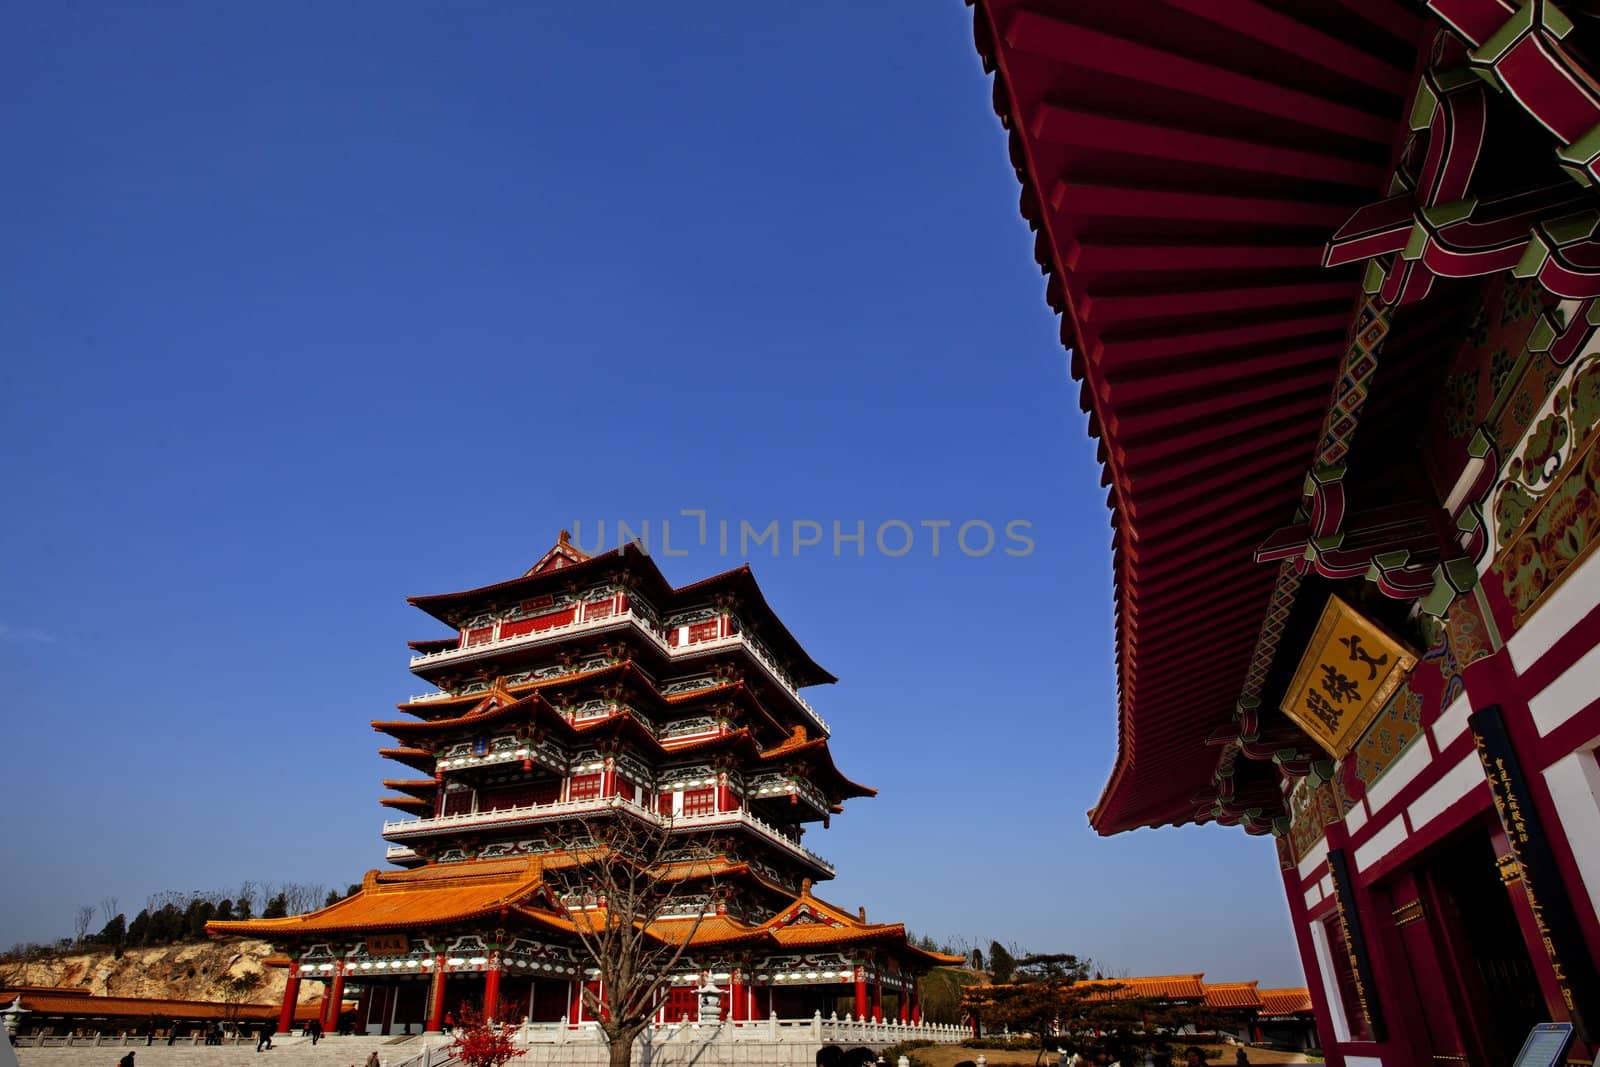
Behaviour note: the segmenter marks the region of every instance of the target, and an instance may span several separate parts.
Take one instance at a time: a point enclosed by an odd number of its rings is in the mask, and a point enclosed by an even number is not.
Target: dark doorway
[[[1510,1063],[1533,1024],[1551,1021],[1510,894],[1523,892],[1520,884],[1503,885],[1497,868],[1495,851],[1487,834],[1476,828],[1444,843],[1430,856],[1427,874],[1435,889],[1459,970],[1456,977],[1467,997],[1482,1047],[1479,1062]]]

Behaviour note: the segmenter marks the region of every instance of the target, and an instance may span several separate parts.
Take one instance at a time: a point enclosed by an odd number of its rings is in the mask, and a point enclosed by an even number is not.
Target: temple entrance
[[[1496,863],[1496,851],[1487,828],[1477,825],[1430,850],[1414,873],[1423,904],[1419,915],[1434,912],[1407,929],[1409,936],[1402,938],[1414,978],[1436,966],[1454,1018],[1449,1021],[1433,1011],[1423,1012],[1435,1055],[1463,1054],[1471,1065],[1510,1063],[1532,1025],[1551,1020],[1510,893],[1523,892],[1519,884],[1503,884]]]
[[[770,1010],[782,1019],[804,1019],[819,1011],[825,1019],[836,1013],[841,1019],[855,1010],[854,986],[843,984],[818,985],[770,986]],[[766,996],[758,993],[757,1010],[767,1009]],[[885,1012],[889,1011],[885,995]]]
[[[1504,886],[1497,872],[1495,852],[1487,836],[1473,832],[1447,844],[1429,872],[1440,892],[1440,899],[1464,958],[1474,964],[1471,973],[1462,975],[1463,984],[1480,998],[1480,1010],[1473,1012],[1488,1046],[1482,1050],[1485,1062],[1511,1062],[1532,1025],[1550,1020],[1509,892],[1523,892],[1519,885]]]
[[[365,991],[361,995],[357,1015],[356,1030],[371,1035],[388,1035],[419,1034],[425,1028],[429,982],[426,976],[403,977],[393,982],[367,984]]]

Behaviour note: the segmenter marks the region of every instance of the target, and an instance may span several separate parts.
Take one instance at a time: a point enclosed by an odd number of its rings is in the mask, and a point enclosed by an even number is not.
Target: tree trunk
[[[632,1047],[635,1035],[630,1034],[626,1036],[616,1035],[608,1037],[609,1055],[609,1067],[631,1067],[631,1059]]]

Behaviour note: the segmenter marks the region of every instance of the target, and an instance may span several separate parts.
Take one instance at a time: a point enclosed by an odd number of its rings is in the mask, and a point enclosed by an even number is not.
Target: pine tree
[[[998,984],[1010,983],[1017,963],[1011,953],[997,941],[992,941],[989,950],[989,971],[992,981]]]
[[[199,939],[205,937],[205,924],[215,915],[215,907],[207,900],[198,897],[191,901],[185,913],[185,933],[189,939]]]
[[[267,902],[262,915],[262,919],[286,918],[288,913],[287,898],[282,892],[273,897]]]
[[[126,933],[127,943],[132,946],[146,946],[149,942],[150,923],[151,921],[148,909],[141,909],[134,919],[128,926]]]
[[[118,913],[108,921],[96,937],[96,941],[112,948],[114,957],[120,958],[126,943],[127,933],[127,922],[124,914]]]

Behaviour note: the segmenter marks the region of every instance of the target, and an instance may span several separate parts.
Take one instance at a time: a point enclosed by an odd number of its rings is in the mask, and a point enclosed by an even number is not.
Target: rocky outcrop
[[[248,939],[192,941],[163,947],[126,949],[119,958],[109,951],[68,954],[14,965],[16,971],[15,984],[75,988],[102,995],[191,1000],[220,1000],[219,982],[224,978],[254,972],[264,975],[262,985],[247,999],[260,1004],[281,1002],[287,978],[286,968],[267,966],[266,959],[273,954],[267,942]],[[322,983],[302,983],[299,998],[302,1002],[318,998],[322,991]]]

